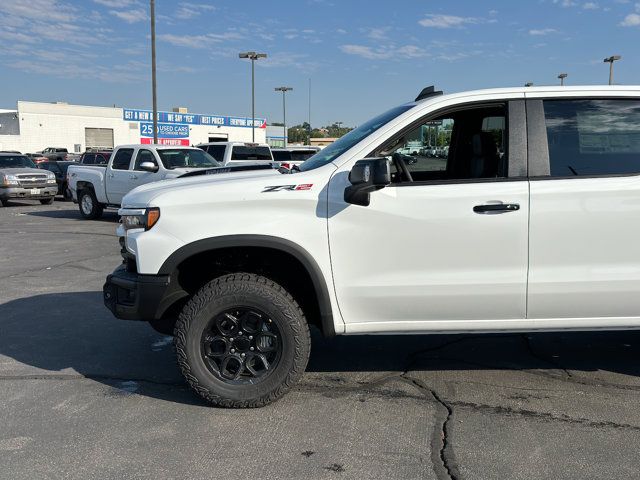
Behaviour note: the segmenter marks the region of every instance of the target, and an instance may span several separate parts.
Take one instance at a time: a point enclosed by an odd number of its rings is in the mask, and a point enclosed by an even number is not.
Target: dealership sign
[[[159,124],[166,124],[218,126],[237,127],[252,128],[252,122],[252,118],[194,114],[188,114],[172,112],[157,112],[157,121]],[[123,109],[123,119],[126,121],[141,122],[141,129],[144,122],[153,122],[153,113],[147,110]],[[266,128],[266,119],[256,118],[253,122],[254,128]],[[169,138],[180,138],[178,137],[166,137]]]
[[[189,126],[185,124],[158,123],[157,126],[158,137],[167,138],[189,138]],[[142,137],[154,137],[153,130],[153,123],[140,122],[140,133]]]

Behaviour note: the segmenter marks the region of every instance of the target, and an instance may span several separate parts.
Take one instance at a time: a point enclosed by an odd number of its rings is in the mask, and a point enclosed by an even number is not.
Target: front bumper
[[[11,187],[4,187],[0,188],[0,199],[4,200],[17,199],[34,199],[32,200],[47,199],[53,197],[58,193],[58,185],[48,185],[47,186],[31,187],[23,187],[19,186]]]
[[[103,288],[103,297],[105,306],[119,319],[149,321],[159,319],[166,310],[176,298],[175,291],[172,295],[170,277],[165,275],[143,275],[126,270],[126,265],[122,265],[111,274],[107,278]],[[178,294],[177,298],[182,297]]]

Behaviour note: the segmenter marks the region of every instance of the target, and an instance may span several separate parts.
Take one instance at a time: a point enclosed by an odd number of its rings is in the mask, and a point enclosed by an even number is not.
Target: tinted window
[[[272,155],[269,147],[260,147],[238,146],[234,146],[232,151],[232,155],[231,160],[272,160]]]
[[[224,156],[226,148],[226,146],[222,145],[211,145],[206,147],[206,151],[216,160],[219,162],[223,162],[224,160]]]
[[[111,155],[109,154],[96,154],[95,157],[95,164],[100,165],[106,165]]]
[[[298,161],[304,161],[310,158],[316,154],[317,153],[316,151],[304,150],[299,150],[297,151],[291,151],[290,154],[291,160]]]
[[[83,158],[81,163],[86,164],[94,164],[96,156],[93,154],[85,154]]]
[[[287,160],[291,160],[292,158],[291,152],[287,151],[279,150],[273,150],[272,152],[274,160],[281,161]]]
[[[129,167],[133,153],[133,149],[119,149],[116,154],[112,164],[112,169],[125,170],[129,169]]]
[[[36,168],[36,166],[31,159],[25,156],[0,156],[0,168]]]
[[[636,100],[597,100],[550,100],[544,101],[545,118],[549,148],[550,176],[560,177],[625,174],[640,173],[640,102]]]
[[[145,149],[141,149],[138,153],[135,161],[134,170],[141,170],[140,165],[144,162],[150,162],[157,166],[156,159],[151,151]]]

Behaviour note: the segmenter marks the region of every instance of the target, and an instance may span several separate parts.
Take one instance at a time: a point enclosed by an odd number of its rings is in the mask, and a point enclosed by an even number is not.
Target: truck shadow
[[[94,381],[105,385],[100,394],[108,396],[138,394],[173,402],[196,405],[205,405],[186,385],[176,364],[171,338],[157,333],[146,323],[115,320],[103,306],[101,292],[81,292],[39,295],[10,301],[0,305],[0,355],[14,360],[0,362],[0,378],[17,380],[30,378],[77,381]],[[484,370],[536,370],[552,373],[566,369],[579,372],[606,371],[633,377],[634,385],[639,375],[640,332],[612,332],[525,334],[364,336],[341,337],[326,339],[314,330],[312,353],[307,371],[315,375],[327,373],[332,377],[349,372],[378,372]]]
[[[65,219],[76,220],[84,222],[90,221],[94,222],[117,223],[119,219],[119,217],[116,210],[106,210],[100,219],[92,220],[87,220],[83,219],[77,209],[60,209],[58,210],[42,210],[26,212],[24,213],[30,216],[60,219]]]

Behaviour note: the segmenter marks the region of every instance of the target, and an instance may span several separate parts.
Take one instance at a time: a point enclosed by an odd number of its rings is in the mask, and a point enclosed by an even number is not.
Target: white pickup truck
[[[224,166],[265,164],[271,165],[277,168],[280,166],[279,162],[275,162],[270,146],[266,144],[239,142],[213,142],[196,145],[197,147],[207,152],[214,158]]]
[[[104,166],[76,165],[69,166],[67,174],[68,182],[74,202],[79,204],[80,213],[84,219],[95,219],[101,216],[105,207],[118,207],[126,193],[141,185],[161,180],[175,178],[198,169],[207,169],[221,166],[213,158],[201,149],[189,147],[150,145],[121,145],[112,153],[105,170]]]
[[[293,170],[229,173],[142,186],[124,197],[119,230],[125,263],[106,279],[103,302],[118,318],[147,320],[158,330],[174,332],[178,363],[187,381],[200,396],[217,405],[240,407],[261,406],[283,395],[304,373],[311,346],[308,325],[315,325],[325,334],[396,334],[628,329],[640,329],[640,86],[499,88],[445,95],[426,88],[415,101],[394,108],[366,122]],[[438,144],[449,147],[445,158],[430,156],[427,146],[437,133]],[[418,142],[425,147],[405,152]]]

